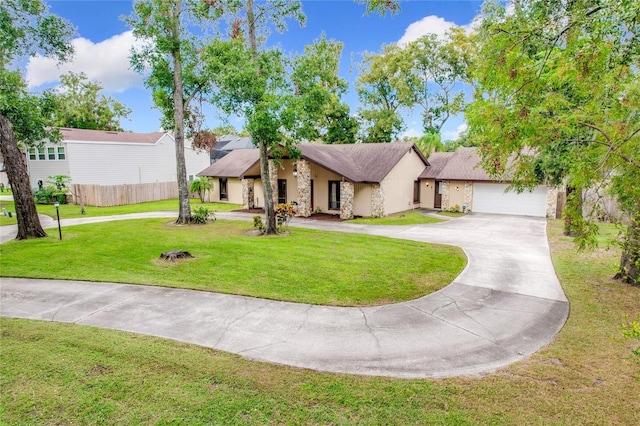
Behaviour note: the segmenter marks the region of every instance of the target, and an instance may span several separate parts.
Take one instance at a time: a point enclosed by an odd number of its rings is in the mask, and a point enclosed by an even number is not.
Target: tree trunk
[[[182,60],[179,46],[172,53],[172,57],[174,68],[174,91],[173,95],[174,107],[175,135],[176,163],[179,200],[179,215],[176,224],[187,224],[191,222],[191,214],[188,185],[186,167],[184,147],[184,99],[182,79]],[[181,2],[177,2],[174,19],[175,24],[174,33],[176,40],[176,44],[179,45],[180,25],[180,12]]]
[[[637,286],[640,286],[640,209],[638,209],[631,219],[622,247],[622,252],[618,274],[613,278],[619,279],[626,283]]]
[[[263,142],[258,140],[258,144],[260,155],[260,161],[261,177],[263,184],[263,190],[266,216],[265,231],[266,234],[277,234],[277,229],[274,204],[273,199],[273,189],[271,185],[268,156],[268,146]]]
[[[38,238],[47,236],[40,223],[33,196],[31,190],[29,177],[26,165],[23,159],[23,155],[19,150],[17,141],[13,132],[12,126],[8,119],[0,114],[0,150],[4,159],[7,175],[13,194],[16,212],[18,227],[17,240],[32,238]]]
[[[268,148],[266,143],[262,140],[258,140],[258,144],[260,159],[261,178],[263,183],[264,200],[266,217],[266,224],[265,234],[277,234],[277,229],[275,211],[273,200],[273,189],[271,186],[268,157]],[[247,17],[248,39],[250,49],[256,57],[258,48],[256,33],[256,23],[254,11],[254,0],[246,0],[245,6]]]

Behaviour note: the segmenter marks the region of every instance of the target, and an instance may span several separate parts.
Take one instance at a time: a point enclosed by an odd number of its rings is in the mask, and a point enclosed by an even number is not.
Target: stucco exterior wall
[[[413,203],[413,194],[414,182],[425,168],[424,164],[418,155],[414,150],[410,150],[395,166],[384,179],[381,185],[383,186],[385,199],[384,202],[384,214],[389,215],[394,213],[411,209],[420,206]]]
[[[333,180],[340,181],[342,177],[326,170],[313,163],[310,163],[310,176],[313,181],[314,191],[313,201],[314,209],[320,208],[323,212],[333,214],[339,214],[339,210],[328,210],[329,196],[328,180]]]
[[[371,184],[365,184],[359,183],[354,185],[354,190],[355,192],[353,204],[353,212],[354,216],[368,217],[372,216],[372,206],[371,202],[372,192],[372,188]]]
[[[432,209],[434,208],[435,196],[435,179],[422,179],[420,182],[420,208]]]
[[[444,204],[444,194],[443,197],[443,209],[450,209],[456,206],[462,211],[462,206],[465,205],[465,181],[448,181],[448,204],[446,207]],[[447,189],[445,187],[445,192]]]

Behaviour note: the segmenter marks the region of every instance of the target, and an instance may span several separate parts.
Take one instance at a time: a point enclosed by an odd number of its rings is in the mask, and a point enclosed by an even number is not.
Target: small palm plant
[[[201,176],[191,181],[190,190],[193,193],[198,193],[201,203],[204,203],[204,199],[207,191],[212,190],[212,183],[207,177]]]

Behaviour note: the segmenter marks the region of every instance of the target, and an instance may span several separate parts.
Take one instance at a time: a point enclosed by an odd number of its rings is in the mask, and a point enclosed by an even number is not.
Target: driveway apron
[[[248,297],[148,286],[72,281],[2,278],[0,312],[2,316],[74,323],[134,332],[182,341],[235,353],[251,359],[329,372],[411,378],[442,377],[484,374],[525,358],[551,342],[564,324],[570,308],[552,266],[546,236],[546,221],[540,218],[471,214],[448,222],[413,226],[378,226],[296,219],[292,220],[291,226],[375,235],[460,246],[468,257],[468,266],[451,284],[439,291],[412,301],[375,307],[354,308],[321,306],[265,300]],[[251,215],[219,212],[217,218],[251,220]],[[164,217],[159,212],[145,216]],[[82,222],[69,220],[65,225]]]

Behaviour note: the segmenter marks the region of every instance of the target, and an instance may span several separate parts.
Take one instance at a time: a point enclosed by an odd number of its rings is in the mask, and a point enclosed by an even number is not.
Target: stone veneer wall
[[[254,188],[255,180],[250,178],[242,179],[242,191],[243,209],[254,209],[254,199],[255,201],[254,192]]]
[[[547,200],[546,217],[555,219],[557,216],[557,208],[558,192],[558,188],[554,187],[549,187],[547,193]]]
[[[272,192],[273,203],[274,207],[278,205],[277,181],[278,177],[278,168],[273,160],[269,160],[269,182],[271,186]]]
[[[384,199],[385,201],[384,192],[384,187],[380,184],[372,184],[371,203],[371,213],[372,217],[380,217],[384,216]]]
[[[449,208],[449,194],[450,186],[449,181],[442,181],[441,186],[442,184],[442,188],[441,209],[443,210],[448,210]]]
[[[309,217],[311,214],[311,171],[309,162],[305,160],[300,160],[296,163],[297,173],[297,189],[298,197],[297,216],[302,217]]]
[[[469,212],[472,210],[473,188],[473,183],[470,181],[465,181],[464,188],[464,205],[466,205],[466,211]]]
[[[342,181],[340,184],[340,219],[352,219],[353,217],[354,188],[354,184],[352,182]]]

